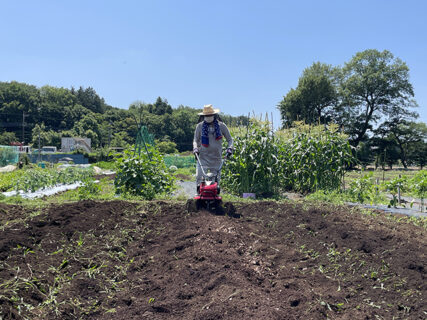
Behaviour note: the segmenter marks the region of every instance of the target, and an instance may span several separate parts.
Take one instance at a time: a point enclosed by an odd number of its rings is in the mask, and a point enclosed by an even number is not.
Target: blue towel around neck
[[[205,121],[203,121],[202,134],[202,145],[205,147],[209,147],[209,123],[208,123]],[[215,130],[215,136],[216,140],[218,140],[222,139],[222,135],[217,118],[213,122]]]

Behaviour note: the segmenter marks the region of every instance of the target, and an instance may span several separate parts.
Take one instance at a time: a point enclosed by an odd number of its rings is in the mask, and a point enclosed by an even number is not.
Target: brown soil
[[[24,208],[24,207],[16,205],[9,205],[1,203],[0,204],[0,227],[11,223],[16,220],[20,220],[28,218],[28,217],[32,211],[35,211],[32,209]]]
[[[261,202],[237,205],[238,219],[202,211],[190,215],[185,212],[183,202],[156,202],[134,203],[120,201],[108,202],[83,201],[76,203],[49,207],[40,215],[27,222],[0,229],[0,319],[327,319],[425,319],[427,310],[426,251],[426,232],[423,228],[393,220],[383,215],[367,215],[345,207],[322,207],[305,209],[300,205],[289,203]],[[1,205],[0,210],[13,220],[13,214],[22,215],[22,207]]]

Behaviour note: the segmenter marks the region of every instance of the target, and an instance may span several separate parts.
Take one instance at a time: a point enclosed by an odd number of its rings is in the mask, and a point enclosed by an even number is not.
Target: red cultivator
[[[212,172],[206,173],[203,167],[200,162],[198,155],[196,153],[196,158],[202,171],[202,180],[200,184],[197,189],[197,195],[187,201],[187,212],[196,212],[201,209],[206,209],[213,212],[217,214],[227,214],[231,216],[235,216],[235,209],[232,203],[228,202],[223,204],[221,195],[219,197],[220,189],[218,178],[220,172],[225,161],[226,157],[223,158],[220,166],[215,176]]]

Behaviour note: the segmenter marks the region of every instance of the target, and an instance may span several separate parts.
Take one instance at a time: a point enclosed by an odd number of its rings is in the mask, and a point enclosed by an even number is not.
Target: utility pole
[[[41,130],[41,126],[38,134],[38,161],[36,162],[40,162],[41,160],[41,144],[40,140]]]
[[[25,145],[25,111],[23,111],[22,122],[22,144]]]
[[[112,131],[112,124],[110,120],[109,125],[109,133],[108,144],[108,148],[110,148],[111,139]]]

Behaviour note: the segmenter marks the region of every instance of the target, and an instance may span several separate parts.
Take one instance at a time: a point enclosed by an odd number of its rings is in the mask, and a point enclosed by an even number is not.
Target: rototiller
[[[222,198],[220,195],[220,188],[219,184],[218,177],[225,162],[227,158],[225,155],[222,160],[220,166],[216,172],[215,176],[212,172],[206,172],[201,164],[198,154],[194,154],[202,171],[202,180],[200,184],[197,188],[197,195],[187,201],[187,212],[195,212],[201,209],[206,209],[213,212],[217,214],[227,214],[231,216],[235,215],[235,209],[232,203],[228,202],[223,205]]]

